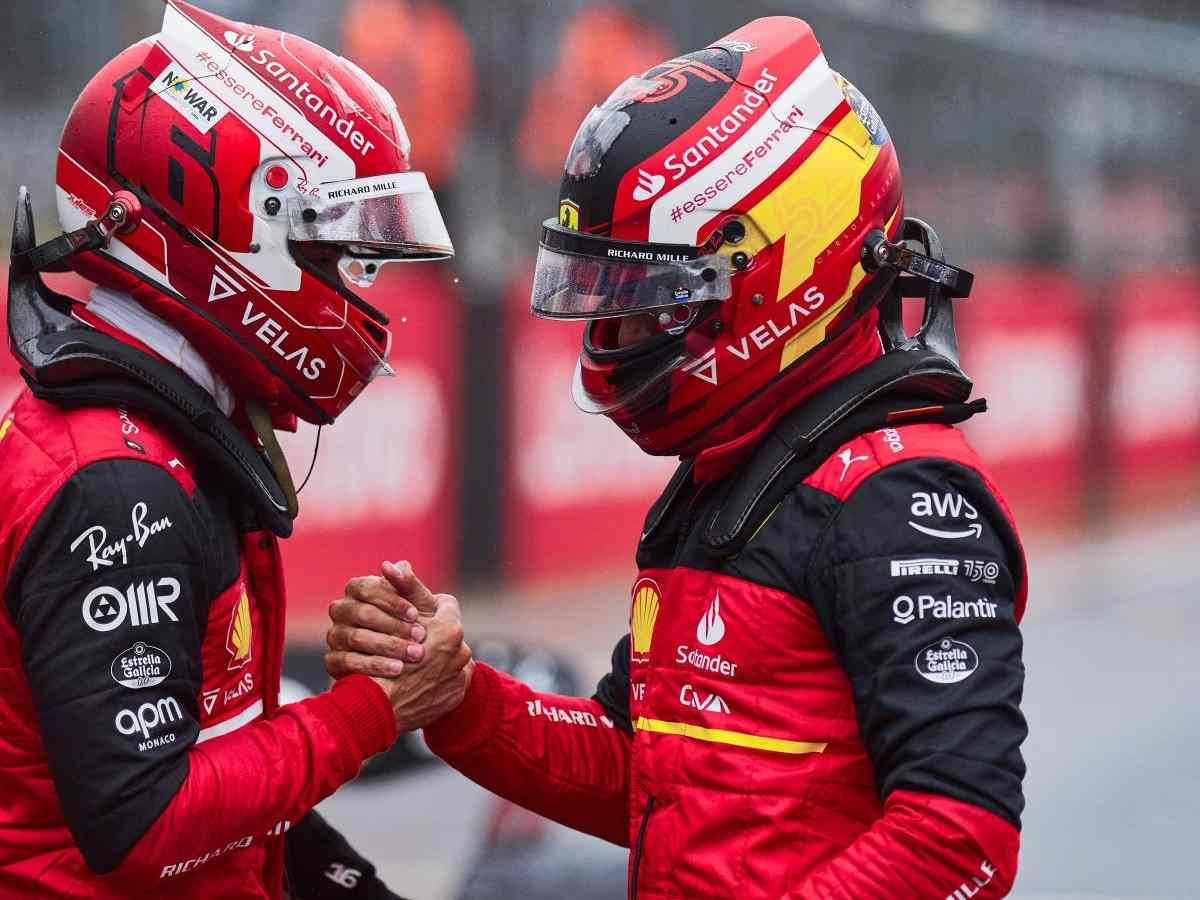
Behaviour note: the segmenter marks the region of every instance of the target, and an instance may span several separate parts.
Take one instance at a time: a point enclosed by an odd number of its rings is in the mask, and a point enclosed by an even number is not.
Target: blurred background
[[[385,267],[369,298],[403,323],[395,330],[395,379],[376,383],[323,438],[295,537],[287,543],[293,689],[319,689],[324,609],[350,575],[374,572],[382,558],[410,559],[431,586],[460,594],[476,650],[539,684],[589,694],[625,624],[634,543],[645,511],[674,466],[644,457],[611,423],[576,412],[568,397],[580,328],[530,319],[527,288],[541,220],[555,213],[560,166],[579,120],[621,80],[679,52],[702,47],[755,16],[786,13],[809,19],[833,67],[850,77],[883,114],[904,164],[908,212],[936,225],[952,260],[977,272],[975,294],[958,308],[964,364],[993,411],[966,426],[1025,529],[1033,577],[1027,631],[1028,805],[1018,897],[1200,897],[1191,854],[1200,807],[1200,777],[1196,773],[1200,559],[1200,270],[1196,269],[1200,190],[1192,149],[1200,135],[1200,5],[1186,0],[1027,2],[1011,0],[843,0],[719,3],[714,0],[505,0],[206,0],[213,12],[297,33],[351,57],[393,92],[414,144],[413,163],[433,181],[459,254],[448,264]],[[327,815],[378,863],[397,889],[415,898],[624,897],[623,853],[503,806],[423,754],[412,739],[325,805]],[[156,0],[8,0],[0,6],[0,197],[14,199],[18,183],[31,186],[42,239],[55,232],[53,162],[59,129],[79,89],[117,50],[158,29],[162,11]],[[306,427],[286,444],[294,471],[307,469],[315,433]],[[0,398],[6,402],[20,385],[11,361],[0,363]]]

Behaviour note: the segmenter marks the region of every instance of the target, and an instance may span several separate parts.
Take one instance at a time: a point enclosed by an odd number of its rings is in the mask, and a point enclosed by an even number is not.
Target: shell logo
[[[644,658],[648,655],[660,606],[660,592],[656,583],[649,579],[644,579],[635,584],[631,619],[632,649],[634,656]]]
[[[249,597],[243,584],[238,603],[231,618],[226,644],[230,659],[227,670],[235,670],[244,666],[252,660],[252,640],[253,630]]]

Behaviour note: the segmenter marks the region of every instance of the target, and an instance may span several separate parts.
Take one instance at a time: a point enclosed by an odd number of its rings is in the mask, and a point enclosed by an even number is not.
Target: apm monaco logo
[[[142,752],[175,742],[176,734],[172,731],[162,734],[155,733],[162,726],[168,726],[184,721],[184,714],[177,700],[173,697],[164,697],[155,702],[147,702],[138,706],[136,710],[121,709],[114,718],[114,727],[119,734],[127,736],[141,735],[142,740],[138,742],[138,751]]]
[[[633,191],[633,199],[640,201],[646,201],[658,195],[666,184],[666,177],[648,172],[644,169],[639,168],[637,185]]]
[[[940,684],[952,684],[964,681],[976,671],[979,665],[979,657],[973,647],[966,643],[948,638],[944,638],[939,641],[922,648],[917,655],[914,662],[917,672],[928,681]]]
[[[720,614],[720,599],[718,591],[705,613],[697,624],[696,633],[697,641],[706,646],[712,646],[720,642],[725,635],[726,629],[725,624]]]
[[[649,579],[644,579],[635,584],[633,605],[631,613],[632,656],[635,661],[643,662],[648,661],[655,626],[660,606],[660,594],[657,584]]]

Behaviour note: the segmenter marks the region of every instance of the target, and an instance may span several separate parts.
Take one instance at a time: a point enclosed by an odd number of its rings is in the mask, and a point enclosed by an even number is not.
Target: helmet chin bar
[[[879,306],[879,329],[886,351],[928,349],[959,365],[958,343],[954,324],[953,300],[967,298],[971,290],[974,276],[971,272],[946,263],[940,238],[929,224],[917,218],[904,218],[900,242],[891,243],[880,229],[870,232],[864,240],[861,257],[864,268],[869,273],[891,268],[899,274]],[[908,336],[903,323],[902,300],[906,297],[925,297],[923,324],[914,335]],[[917,252],[907,246],[908,241],[918,243],[924,252]]]

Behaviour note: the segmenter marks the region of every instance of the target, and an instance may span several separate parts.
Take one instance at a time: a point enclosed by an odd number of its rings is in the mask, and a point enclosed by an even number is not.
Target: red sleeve
[[[295,823],[319,802],[356,775],[367,758],[386,749],[396,739],[395,719],[384,692],[366,676],[351,676],[337,682],[329,692],[281,707],[276,715],[189,749],[187,776],[164,811],[109,877],[124,879],[135,876],[144,884],[189,871],[218,856],[231,845],[263,836],[281,822]]]
[[[931,898],[989,900],[1008,895],[1017,871],[1019,832],[1005,820],[978,807],[938,795],[899,790],[892,793],[885,804],[885,815],[844,851],[810,873],[796,890],[788,894],[788,900],[857,900],[864,897],[886,897],[892,900],[927,900]]]
[[[616,727],[597,701],[533,691],[525,685],[485,665],[477,664],[466,699],[455,711],[424,730],[426,742],[434,752],[473,781],[504,798],[562,824],[622,846],[629,845],[629,810],[628,806],[630,737]]]

